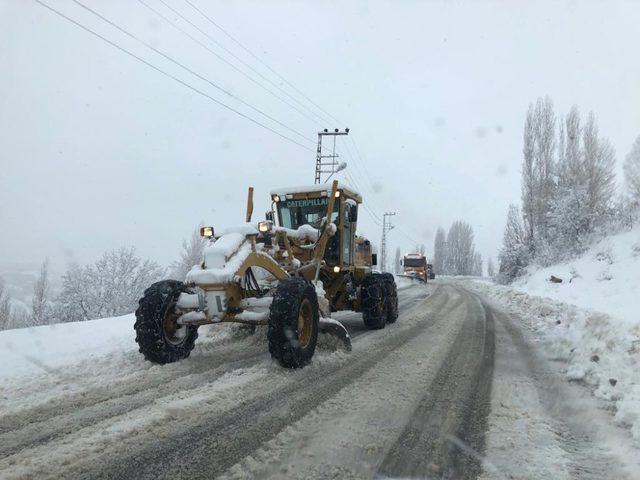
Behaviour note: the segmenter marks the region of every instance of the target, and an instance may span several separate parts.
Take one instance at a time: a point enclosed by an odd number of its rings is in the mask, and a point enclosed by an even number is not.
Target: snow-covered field
[[[605,239],[576,260],[534,271],[511,286],[506,287],[479,280],[471,280],[467,282],[483,294],[490,297],[508,311],[526,322],[525,326],[543,347],[549,358],[563,362],[567,380],[585,383],[605,407],[611,410],[616,424],[630,428],[636,445],[640,448],[640,314],[638,310],[640,294],[640,228],[633,231]],[[563,283],[552,283],[549,279],[551,275],[561,278]]]

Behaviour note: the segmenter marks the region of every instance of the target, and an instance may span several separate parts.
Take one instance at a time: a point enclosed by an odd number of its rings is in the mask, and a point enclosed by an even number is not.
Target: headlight
[[[340,268],[339,266],[335,266],[334,265],[333,270],[335,273],[339,273],[340,272]]]
[[[271,221],[260,221],[258,224],[258,228],[259,232],[264,233],[271,232],[272,228],[273,225]]]
[[[214,228],[211,226],[205,226],[200,228],[200,235],[205,238],[210,238],[214,236]]]

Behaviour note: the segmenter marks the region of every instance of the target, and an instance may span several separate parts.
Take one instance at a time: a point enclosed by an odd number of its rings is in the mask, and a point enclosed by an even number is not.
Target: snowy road
[[[536,356],[528,350],[507,316],[459,285],[440,283],[429,286],[416,284],[400,291],[400,319],[382,331],[366,331],[358,314],[338,315],[353,334],[353,352],[319,350],[311,366],[299,371],[284,370],[270,360],[261,334],[217,337],[201,342],[188,360],[160,368],[143,361],[136,352],[108,356],[56,371],[50,375],[25,379],[21,387],[2,392],[0,418],[0,478],[362,478],[383,477],[482,478],[624,478],[630,471],[616,471],[614,459],[580,429],[578,417],[586,411],[564,412],[563,417],[545,403],[550,394],[539,383]]]

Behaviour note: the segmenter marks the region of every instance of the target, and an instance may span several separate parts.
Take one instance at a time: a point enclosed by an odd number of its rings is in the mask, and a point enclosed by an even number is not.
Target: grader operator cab
[[[313,356],[319,331],[340,336],[350,350],[350,338],[344,325],[330,318],[332,312],[346,310],[362,312],[364,324],[371,329],[379,329],[397,320],[398,312],[396,284],[392,275],[375,273],[372,269],[376,262],[369,240],[356,235],[358,208],[363,199],[355,191],[335,181],[331,184],[271,191],[272,207],[265,221],[251,223],[253,208],[253,189],[249,188],[246,223],[217,234],[213,227],[202,227],[201,234],[208,239],[201,264],[194,266],[183,282],[168,280],[151,285],[140,300],[135,322],[136,338],[141,351],[148,360],[158,363],[169,363],[188,357],[194,346],[199,325],[229,322],[268,326],[267,335],[271,355],[284,367],[299,368],[307,364]]]

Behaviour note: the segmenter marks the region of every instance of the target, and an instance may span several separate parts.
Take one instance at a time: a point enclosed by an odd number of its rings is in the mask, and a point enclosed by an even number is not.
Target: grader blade
[[[336,337],[342,341],[347,351],[351,351],[352,349],[351,339],[349,334],[346,328],[339,322],[330,318],[325,318],[321,317],[319,321],[319,331],[322,333],[326,333],[332,335]]]

